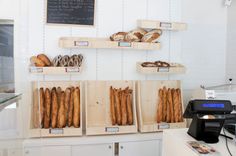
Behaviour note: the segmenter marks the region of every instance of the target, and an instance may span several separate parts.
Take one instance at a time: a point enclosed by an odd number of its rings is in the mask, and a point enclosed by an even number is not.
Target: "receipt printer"
[[[185,117],[183,118],[192,118],[192,121],[189,128],[188,133],[189,135],[193,137],[197,140],[201,140],[206,142],[207,143],[216,143],[220,140],[218,138],[219,136],[225,121],[226,117],[226,115],[231,113],[233,109],[231,102],[227,100],[193,100],[188,103],[188,104],[183,116]]]

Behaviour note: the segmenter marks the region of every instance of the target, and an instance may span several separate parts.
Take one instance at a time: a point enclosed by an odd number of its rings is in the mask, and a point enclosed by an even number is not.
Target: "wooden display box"
[[[29,137],[57,137],[76,136],[82,136],[82,126],[83,128],[82,119],[82,95],[83,97],[82,83],[78,81],[73,81],[75,82],[69,81],[40,81],[36,82],[32,82],[32,90],[33,92],[32,97],[31,116],[30,128],[29,133]],[[50,90],[54,87],[61,87],[62,91],[65,91],[67,87],[73,87],[80,87],[80,126],[79,128],[69,127],[68,126],[64,128],[54,128],[56,129],[50,128],[46,129],[41,127],[40,120],[40,112],[39,114],[40,107],[39,102],[40,104],[39,92],[39,88],[43,87],[45,91],[45,88],[49,88]]]
[[[137,84],[137,108],[139,127],[139,131],[142,132],[154,132],[163,131],[163,129],[176,128],[185,128],[186,126],[186,120],[183,121],[185,122],[171,123],[157,123],[157,118],[158,98],[158,91],[159,89],[164,87],[165,86],[168,88],[177,88],[181,89],[181,82],[179,81],[139,81]],[[182,103],[182,111],[184,111],[183,102]]]
[[[187,71],[186,70],[185,66],[181,65],[182,64],[172,63],[169,65],[172,67],[143,67],[141,62],[137,62],[136,67],[138,72],[142,74],[183,74]]]
[[[81,73],[82,69],[82,67],[35,67],[31,66],[33,67],[29,67],[29,72],[33,74],[46,75],[60,75],[73,74],[77,74]]]
[[[160,43],[155,43],[137,42],[123,42],[111,41],[107,38],[88,38],[70,37],[61,37],[59,40],[59,47],[64,48],[82,48],[101,49],[118,49],[143,50],[159,50],[160,48]]]
[[[138,20],[138,27],[146,29],[155,29],[170,30],[178,31],[185,30],[187,29],[187,25],[186,23],[174,22],[165,22],[150,20]]]
[[[86,134],[89,135],[96,135],[117,134],[132,133],[136,133],[138,128],[137,125],[136,109],[135,102],[135,82],[131,81],[87,81],[85,87],[85,94],[86,124]],[[110,86],[113,86],[115,88],[123,88],[121,89],[128,87],[133,90],[132,102],[133,112],[133,125],[121,126],[116,125],[114,126],[112,125],[110,115],[110,93],[109,95]]]

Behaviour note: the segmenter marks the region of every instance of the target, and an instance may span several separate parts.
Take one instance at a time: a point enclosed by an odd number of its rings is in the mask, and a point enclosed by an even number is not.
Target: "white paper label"
[[[131,43],[129,42],[119,42],[118,45],[120,47],[131,47]]]
[[[30,70],[31,73],[42,73],[43,72],[43,68],[35,67],[31,67]]]
[[[168,22],[161,22],[160,25],[161,28],[170,28],[168,29],[172,28],[172,24]]]
[[[169,67],[159,67],[158,70],[158,72],[169,72]]]
[[[65,72],[70,73],[75,73],[80,71],[81,70],[77,67],[69,67],[64,69],[67,71]]]
[[[215,96],[215,91],[213,90],[206,90],[205,93],[206,99],[215,99],[216,95]]]
[[[119,127],[106,127],[105,130],[107,132],[113,132],[111,133],[119,132]]]
[[[64,132],[64,130],[62,129],[56,128],[58,129],[49,129],[49,133],[52,134],[63,134]]]
[[[158,129],[169,129],[170,128],[170,124],[168,123],[161,123],[158,125]]]
[[[87,41],[75,41],[74,45],[77,46],[88,46],[89,44],[89,42]]]

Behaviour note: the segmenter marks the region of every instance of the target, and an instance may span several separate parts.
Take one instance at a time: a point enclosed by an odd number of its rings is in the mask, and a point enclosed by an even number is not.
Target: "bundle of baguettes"
[[[69,87],[64,91],[59,87],[54,87],[50,90],[49,88],[40,88],[39,91],[39,103],[40,121],[41,128],[46,128],[44,129],[53,128],[63,128],[67,126],[70,127],[72,126],[76,128],[80,127],[80,88],[78,87]],[[33,113],[38,114],[37,112],[33,112]],[[35,121],[36,124],[39,121]],[[38,97],[33,97],[36,98]]]
[[[163,88],[159,89],[158,94],[158,99],[157,118],[157,123],[163,122],[172,123],[183,122],[182,110],[182,106],[181,91],[179,88],[175,89],[176,88],[168,88],[168,89],[164,86]]]
[[[128,88],[128,87],[123,90],[121,88],[119,89],[113,88],[111,85],[110,90],[110,114],[112,125],[133,125],[133,117],[132,98],[132,90]]]

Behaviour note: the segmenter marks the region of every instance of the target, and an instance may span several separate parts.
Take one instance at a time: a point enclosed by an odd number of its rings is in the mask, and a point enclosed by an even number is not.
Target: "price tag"
[[[80,69],[77,67],[69,67],[64,69],[67,70],[65,72],[69,73],[73,73],[80,72]]]
[[[64,132],[64,130],[62,129],[56,128],[58,129],[49,129],[49,133],[52,134],[63,134]]]
[[[43,68],[35,67],[31,67],[30,70],[31,73],[42,73],[43,72]]]
[[[213,90],[205,90],[205,93],[206,99],[215,99],[216,98],[215,91]]]
[[[87,41],[75,41],[74,44],[74,46],[85,46],[85,47],[89,46],[89,42]]]
[[[131,47],[131,43],[129,42],[118,42],[118,46],[121,47]]]
[[[111,133],[119,132],[119,127],[106,127],[105,130],[107,132],[113,132]]]
[[[170,124],[168,123],[161,123],[158,125],[158,129],[169,129],[170,128]]]
[[[157,72],[169,72],[169,67],[159,67],[157,70]]]
[[[166,22],[161,22],[160,25],[161,28],[166,28],[171,29],[172,27],[172,23]]]

